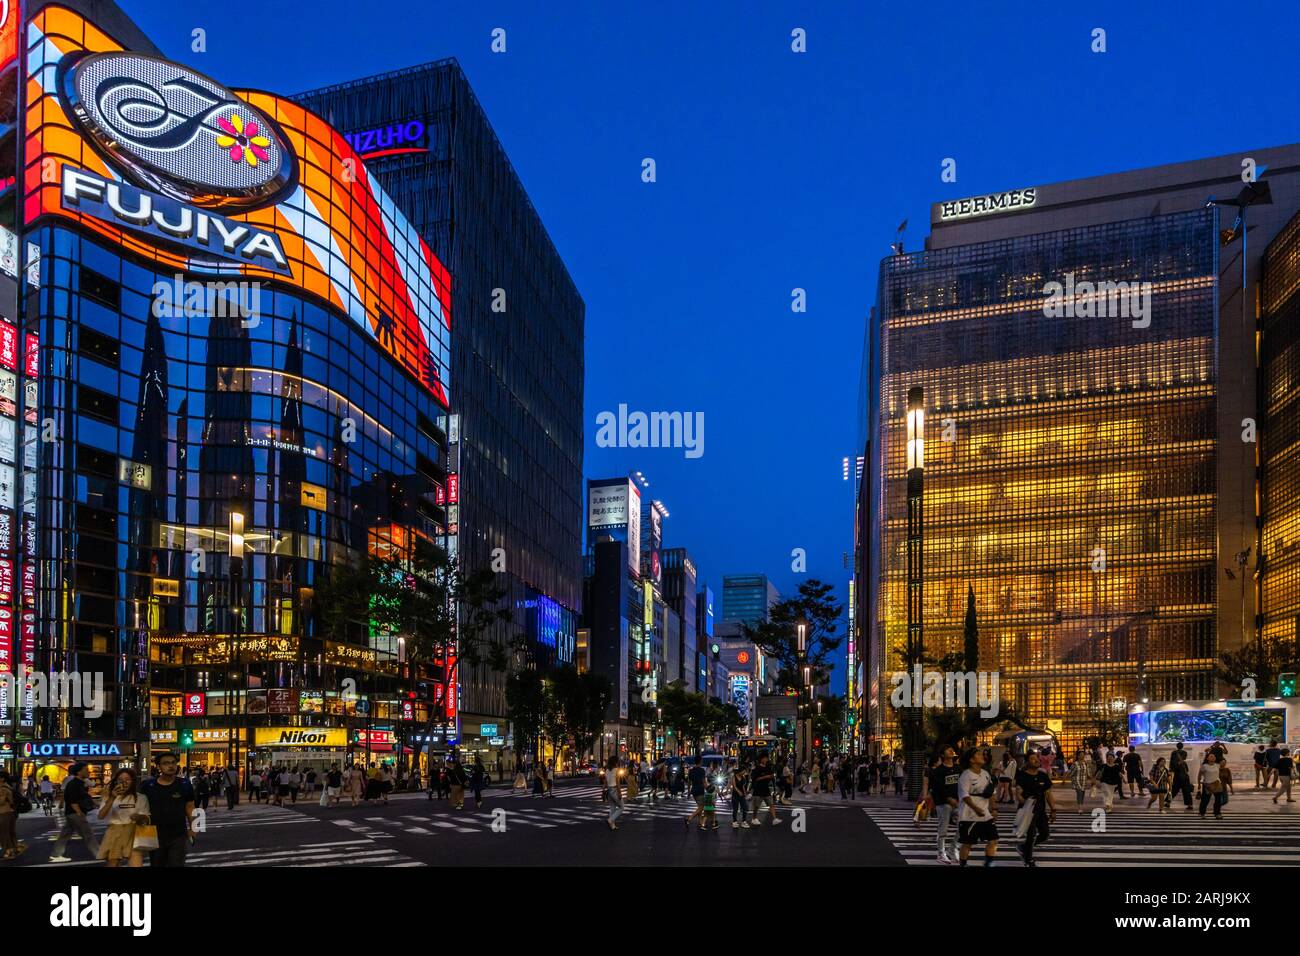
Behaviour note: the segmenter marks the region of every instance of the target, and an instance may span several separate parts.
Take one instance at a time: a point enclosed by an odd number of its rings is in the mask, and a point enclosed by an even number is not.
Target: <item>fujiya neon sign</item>
[[[107,222],[224,258],[254,263],[288,274],[288,263],[278,236],[250,225],[186,205],[174,199],[121,183],[104,179],[96,174],[64,165],[62,169],[61,201],[64,208],[81,211]]]

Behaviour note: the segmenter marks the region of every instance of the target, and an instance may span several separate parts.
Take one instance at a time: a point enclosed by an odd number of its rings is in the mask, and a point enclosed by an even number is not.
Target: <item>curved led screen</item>
[[[323,300],[366,330],[381,347],[447,405],[452,290],[450,274],[364,166],[347,139],[320,118],[292,102],[266,92],[230,90],[185,66],[125,51],[121,45],[75,11],[51,5],[34,14],[27,33],[28,48],[24,218],[29,225],[47,215],[67,218],[166,269],[240,277],[291,286]]]

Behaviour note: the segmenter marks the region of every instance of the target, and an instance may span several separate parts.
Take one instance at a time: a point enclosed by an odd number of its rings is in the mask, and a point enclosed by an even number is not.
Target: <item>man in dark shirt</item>
[[[1276,771],[1280,786],[1279,791],[1273,798],[1274,803],[1278,802],[1279,797],[1285,796],[1287,802],[1296,802],[1291,796],[1295,762],[1288,748],[1281,748]]]
[[[152,824],[157,828],[159,847],[150,851],[151,867],[184,867],[188,844],[193,838],[193,818],[195,795],[189,781],[176,776],[179,762],[176,754],[168,752],[157,757],[158,774],[140,785],[140,793],[147,799]]]
[[[753,826],[761,825],[761,820],[758,815],[758,810],[762,803],[766,801],[769,811],[769,822],[773,825],[780,824],[780,820],[776,815],[775,800],[772,794],[772,787],[775,774],[766,752],[762,752],[751,777],[752,785],[752,811]]]
[[[1267,785],[1270,790],[1277,784],[1278,780],[1277,768],[1281,755],[1277,740],[1270,740],[1269,745],[1265,752],[1265,757],[1268,768],[1268,780]]]
[[[961,769],[956,760],[956,753],[952,747],[944,747],[940,763],[929,771],[929,794],[934,803],[937,826],[937,858],[939,862],[947,864],[958,862],[958,849],[956,839],[956,828],[953,824],[953,818],[959,807],[957,796]]]
[[[1183,748],[1183,744],[1179,742],[1171,755],[1170,762],[1170,767],[1173,783],[1169,797],[1170,804],[1181,791],[1186,811],[1192,811],[1193,807],[1192,802],[1193,790],[1186,752]]]
[[[1267,784],[1269,773],[1264,745],[1260,744],[1252,754],[1255,776],[1254,790],[1263,789]]]
[[[1033,850],[1035,845],[1044,843],[1050,835],[1049,823],[1055,822],[1056,813],[1050,775],[1041,768],[1038,754],[1030,750],[1025,755],[1024,765],[1018,770],[1014,779],[1017,797],[1022,807],[1021,813],[1028,819],[1018,816],[1016,830],[1018,852],[1027,867],[1034,867]]]
[[[691,795],[695,804],[695,808],[685,820],[687,828],[698,815],[700,822],[700,827],[704,828],[704,806],[707,781],[707,772],[701,762],[701,757],[697,755],[694,760],[694,764],[687,775]]]
[[[1140,795],[1144,793],[1142,773],[1143,769],[1143,763],[1140,755],[1135,750],[1131,749],[1124,755],[1123,761],[1130,795]]]
[[[98,858],[99,846],[89,824],[89,813],[94,810],[94,803],[87,784],[90,774],[88,765],[84,763],[72,764],[63,793],[65,821],[56,839],[50,862],[71,862],[65,853],[69,839],[75,833],[80,835],[93,860]]]

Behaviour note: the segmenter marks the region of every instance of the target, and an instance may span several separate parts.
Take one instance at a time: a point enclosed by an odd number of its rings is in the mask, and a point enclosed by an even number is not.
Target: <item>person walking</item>
[[[688,829],[692,820],[699,816],[701,829],[703,826],[704,798],[707,787],[707,772],[702,765],[701,758],[698,754],[694,759],[694,763],[687,776],[691,795],[696,807],[684,821]]]
[[[617,820],[623,815],[624,809],[620,784],[620,774],[617,755],[611,754],[606,763],[604,774],[604,782],[608,799],[607,824],[610,830],[618,830]]]
[[[137,868],[143,866],[143,851],[135,846],[136,825],[148,819],[138,788],[137,774],[132,768],[121,768],[115,772],[110,785],[110,791],[103,801],[97,817],[109,820],[98,855],[111,868],[117,867],[122,860],[126,860],[128,867]]]
[[[339,768],[338,764],[332,764],[330,768],[325,775],[325,784],[324,797],[326,806],[336,806],[340,801],[342,787],[343,775]]]
[[[347,790],[351,806],[356,807],[359,800],[364,802],[366,783],[366,777],[360,766],[353,762],[349,771],[350,777],[348,781]]]
[[[716,809],[717,789],[714,783],[710,781],[707,785],[703,800],[703,814],[701,818],[700,829],[718,830],[718,825],[716,819]]]
[[[1017,768],[1016,763],[1010,751],[1006,749],[1001,756],[1001,764],[997,776],[997,794],[996,798],[998,803],[1007,802],[1011,799],[1013,781]]]
[[[201,767],[196,770],[190,782],[195,794],[196,807],[206,812],[211,793],[211,785],[205,770]]]
[[[997,789],[997,785],[985,768],[985,754],[976,747],[967,756],[967,768],[960,774],[958,784],[958,798],[959,862],[961,866],[967,866],[972,847],[977,841],[985,844],[985,867],[992,867],[997,854],[998,834],[996,822],[998,813],[996,802],[990,802]]]
[[[476,809],[481,808],[483,801],[483,792],[488,784],[488,773],[480,755],[476,754],[470,777],[470,782],[474,797]]]
[[[20,794],[18,790],[19,782],[17,778],[12,778],[6,773],[0,770],[0,849],[3,853],[3,860],[12,860],[27,848],[19,842],[17,836],[16,823],[18,815]]]
[[[763,801],[767,803],[769,814],[769,823],[775,826],[782,821],[777,817],[775,801],[772,791],[775,775],[768,755],[764,750],[761,754],[751,776],[751,813],[753,825],[758,826],[762,822],[759,815],[759,808]]]
[[[1159,803],[1159,813],[1168,813],[1168,795],[1170,774],[1164,757],[1159,757],[1155,762],[1147,782],[1150,798],[1147,805],[1148,810],[1153,803]]]
[[[893,772],[894,796],[902,796],[904,783],[906,775],[906,760],[901,754],[895,756],[893,763]]]
[[[1113,807],[1116,794],[1122,792],[1123,784],[1121,767],[1114,753],[1106,753],[1105,763],[1100,769],[1098,776],[1098,782],[1103,792],[1103,805],[1105,810],[1110,811]]]
[[[1266,787],[1272,789],[1277,786],[1279,779],[1277,769],[1282,752],[1276,739],[1271,739],[1265,751],[1265,761],[1268,769]]]
[[[1069,768],[1068,774],[1076,799],[1076,814],[1082,813],[1086,794],[1093,784],[1093,780],[1090,765],[1090,759],[1085,751],[1081,749],[1076,751],[1075,757]]]
[[[958,863],[957,832],[954,817],[959,808],[958,791],[961,769],[957,764],[955,750],[950,746],[944,748],[939,761],[928,773],[928,793],[934,804],[937,827],[937,861],[944,864]]]
[[[1016,797],[1020,804],[1016,819],[1017,851],[1026,867],[1036,867],[1033,857],[1034,847],[1047,841],[1050,835],[1050,824],[1055,822],[1056,812],[1051,778],[1040,762],[1040,756],[1029,749],[1024,757],[1024,765],[1017,773],[1015,780]]]
[[[64,823],[56,838],[50,862],[72,862],[65,853],[69,840],[74,833],[80,835],[92,859],[98,859],[100,847],[91,829],[88,814],[96,808],[87,784],[90,774],[88,764],[79,762],[72,765],[69,777],[63,789]]]
[[[729,790],[732,813],[732,828],[750,828],[748,820],[748,797],[749,777],[747,765],[732,766],[729,776]]]
[[[184,867],[189,844],[194,841],[193,818],[195,799],[193,788],[188,781],[177,776],[179,760],[176,754],[167,752],[157,757],[157,775],[141,784],[138,790],[147,802],[150,821],[157,828],[158,848],[150,850],[150,862],[153,867]]]
[[[249,800],[253,803],[261,803],[263,794],[262,783],[262,774],[259,768],[251,767],[248,779]]]
[[[1252,755],[1253,764],[1255,775],[1255,782],[1254,789],[1257,790],[1263,789],[1266,784],[1269,776],[1266,751],[1263,744],[1258,744]]]
[[[448,778],[450,786],[450,802],[452,809],[458,810],[463,809],[465,787],[468,781],[468,777],[458,758],[454,758],[448,772]]]
[[[1179,742],[1170,757],[1170,771],[1172,783],[1169,799],[1171,805],[1173,798],[1181,793],[1184,800],[1185,810],[1189,812],[1193,810],[1193,789],[1191,779],[1191,772],[1186,751],[1184,750],[1182,742]]]
[[[1137,796],[1144,795],[1145,791],[1143,785],[1143,762],[1141,757],[1135,749],[1131,749],[1124,755],[1123,763],[1130,796]]]
[[[240,776],[238,764],[228,765],[222,775],[226,800],[227,810],[233,810],[239,804],[240,784]]]
[[[1198,781],[1200,789],[1199,815],[1204,818],[1211,800],[1213,800],[1215,819],[1222,819],[1222,808],[1226,798],[1220,774],[1220,769],[1213,751],[1207,751],[1198,771]]]
[[[1292,781],[1294,776],[1295,760],[1288,748],[1282,748],[1279,752],[1279,757],[1275,769],[1277,780],[1279,784],[1279,792],[1273,798],[1274,804],[1278,802],[1279,797],[1285,797],[1286,802],[1296,802],[1292,797]]]

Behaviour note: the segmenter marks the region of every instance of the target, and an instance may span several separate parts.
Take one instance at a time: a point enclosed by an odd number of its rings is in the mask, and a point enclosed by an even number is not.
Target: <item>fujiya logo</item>
[[[51,911],[49,919],[50,925],[57,928],[81,928],[126,927],[131,928],[135,937],[149,936],[151,931],[151,894],[146,892],[129,893],[83,892],[74,884],[68,893],[56,893],[50,899]]]
[[[70,58],[61,78],[60,94],[73,116],[98,149],[140,184],[177,199],[212,207],[251,207],[269,202],[294,181],[294,157],[268,117],[216,82],[185,66],[150,56],[124,52],[108,52]]]

